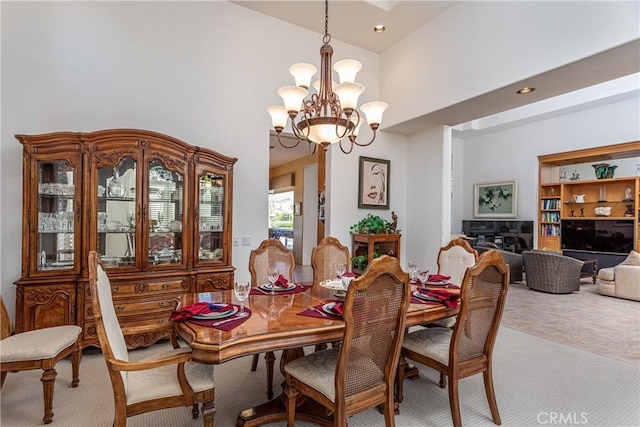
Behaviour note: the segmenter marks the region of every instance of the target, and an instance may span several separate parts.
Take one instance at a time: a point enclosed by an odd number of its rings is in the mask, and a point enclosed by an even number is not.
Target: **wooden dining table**
[[[341,319],[318,317],[311,317],[299,314],[312,306],[335,301],[334,290],[323,287],[316,283],[309,282],[299,284],[301,292],[287,295],[280,293],[272,294],[260,292],[250,296],[245,304],[251,311],[251,316],[243,323],[228,331],[221,330],[187,321],[175,322],[176,333],[192,348],[192,359],[200,363],[219,364],[237,358],[264,352],[283,350],[280,362],[281,372],[286,363],[304,354],[303,347],[340,340],[343,335],[344,323]],[[281,395],[256,407],[242,411],[237,417],[237,426],[255,426],[270,422],[286,419],[286,407]],[[406,322],[407,327],[431,322],[458,314],[458,308],[450,308],[442,304],[425,304],[413,303],[409,306]],[[239,304],[232,290],[182,295],[180,306],[185,307],[198,302]],[[308,400],[296,410],[296,418],[303,419],[328,426],[332,424],[325,411],[312,401]]]

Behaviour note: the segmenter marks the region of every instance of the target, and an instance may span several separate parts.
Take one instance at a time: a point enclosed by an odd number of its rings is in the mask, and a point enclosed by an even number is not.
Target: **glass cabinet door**
[[[205,262],[220,261],[224,259],[224,249],[225,245],[224,238],[224,232],[225,220],[224,216],[225,188],[225,176],[223,175],[211,172],[205,172],[198,177],[199,190],[198,195],[199,199],[198,222],[198,235],[197,239],[198,245],[198,250],[196,255],[198,262]]]
[[[36,252],[36,271],[52,271],[64,269],[74,269],[77,249],[76,232],[79,227],[80,221],[77,203],[77,197],[79,186],[79,169],[75,167],[67,160],[39,160],[37,164],[38,181],[37,196],[37,214],[38,234]]]
[[[149,162],[148,166],[147,213],[148,241],[148,265],[165,267],[169,264],[184,264],[182,249],[185,244],[183,230],[184,200],[184,173],[169,170],[161,160],[156,159]]]
[[[117,165],[98,168],[97,173],[97,251],[105,268],[136,266],[136,207],[136,179],[137,163],[135,159],[130,157],[124,157]]]

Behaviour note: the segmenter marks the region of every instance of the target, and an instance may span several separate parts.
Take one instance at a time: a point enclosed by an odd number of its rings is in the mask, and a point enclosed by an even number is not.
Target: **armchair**
[[[534,250],[532,251],[525,251],[522,253],[525,272],[525,279],[527,287],[531,289],[549,293],[570,293],[573,291],[579,291],[580,283],[580,273],[583,265],[583,261],[551,251]]]
[[[597,277],[597,281],[600,294],[615,297],[633,300],[640,301],[640,254],[634,251],[632,251],[628,258],[624,261],[616,266],[599,270]]]
[[[522,268],[523,270],[523,258],[521,254],[494,248],[486,244],[478,243],[474,248],[481,254],[491,249],[498,251],[503,257],[505,262],[509,267],[509,283],[517,282],[521,282],[523,279]]]

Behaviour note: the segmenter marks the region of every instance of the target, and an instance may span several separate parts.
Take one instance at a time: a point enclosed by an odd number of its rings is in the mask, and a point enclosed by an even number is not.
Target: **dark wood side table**
[[[596,283],[597,276],[599,268],[598,265],[598,259],[594,258],[579,259],[584,262],[584,265],[580,275],[580,277],[591,277],[594,284]]]

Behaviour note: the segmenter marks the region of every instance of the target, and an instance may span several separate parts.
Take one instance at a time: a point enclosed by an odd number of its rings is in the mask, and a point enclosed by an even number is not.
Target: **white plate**
[[[238,307],[234,306],[233,307],[225,311],[221,312],[213,312],[211,313],[194,315],[193,318],[196,319],[203,320],[220,319],[232,316],[233,315],[238,311]]]
[[[295,289],[296,285],[292,283],[288,283],[287,287],[285,288],[278,286],[272,286],[269,282],[268,284],[264,284],[259,286],[260,288],[261,289],[265,291],[270,292],[273,290],[276,292],[291,291],[289,290]]]
[[[438,302],[440,301],[439,298],[423,294],[418,291],[414,291],[413,294],[413,296],[421,300],[432,301]]]
[[[322,307],[322,309],[325,313],[336,316],[341,316],[340,314],[334,311],[333,312],[333,307],[334,307],[336,303],[335,302],[331,302],[331,303],[324,304]]]
[[[428,281],[427,280],[426,285],[433,286],[445,286],[449,284],[449,282],[447,281]]]
[[[341,280],[339,279],[328,279],[320,282],[319,285],[326,288],[334,290],[344,290],[344,287]]]

